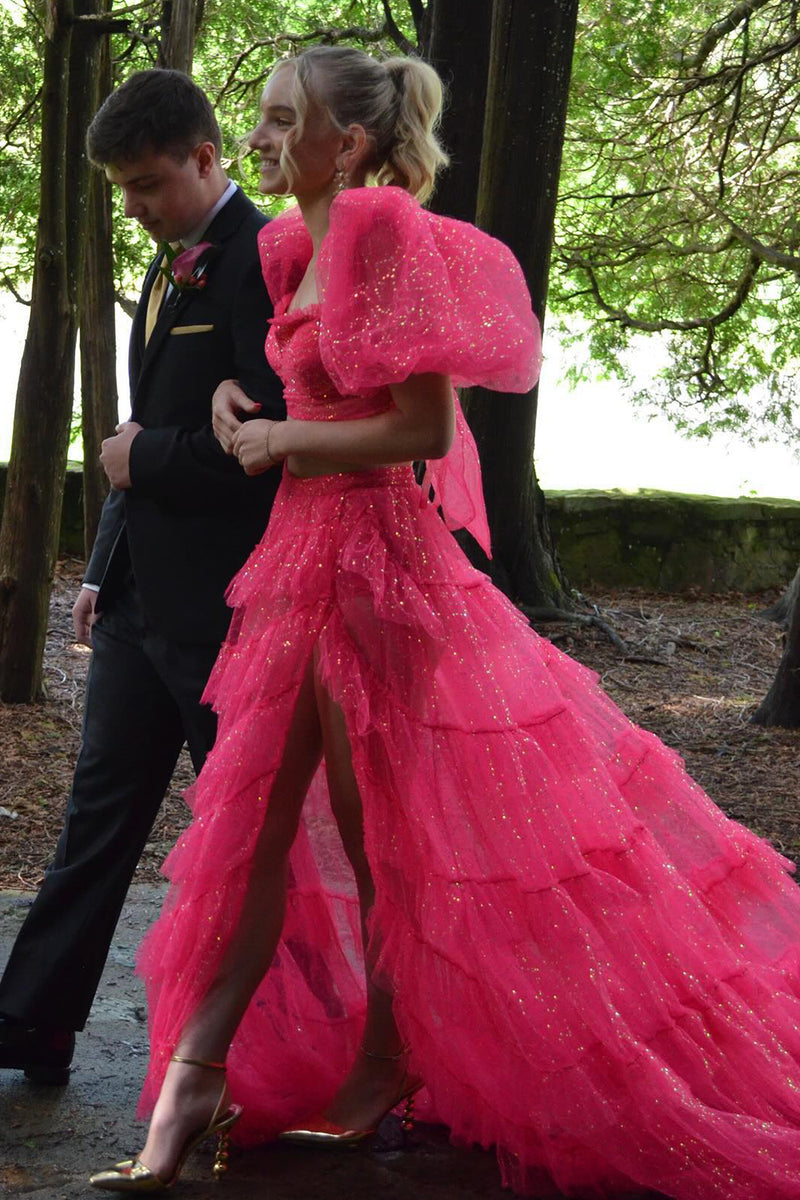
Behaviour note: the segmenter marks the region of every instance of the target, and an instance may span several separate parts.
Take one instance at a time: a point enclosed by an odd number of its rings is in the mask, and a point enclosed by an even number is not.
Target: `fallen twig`
[[[594,626],[601,630],[612,643],[617,648],[624,652],[627,648],[625,644],[608,623],[595,614],[582,614],[560,609],[553,607],[538,607],[521,604],[517,606],[534,626],[538,622],[562,622],[577,625],[584,627]]]

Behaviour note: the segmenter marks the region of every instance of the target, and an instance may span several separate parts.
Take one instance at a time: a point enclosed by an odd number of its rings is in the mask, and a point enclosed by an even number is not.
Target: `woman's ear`
[[[351,177],[360,173],[367,158],[371,147],[371,139],[362,125],[352,123],[342,135],[342,145],[336,160],[337,170],[341,170],[346,176]]]

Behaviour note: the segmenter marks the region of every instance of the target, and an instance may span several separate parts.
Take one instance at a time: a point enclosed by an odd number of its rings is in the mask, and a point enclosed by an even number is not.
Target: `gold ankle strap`
[[[171,1061],[201,1067],[224,1071],[226,1067],[225,1063],[219,1063],[185,1057],[178,1055],[171,1055]]]
[[[361,1050],[364,1056],[372,1059],[384,1061],[398,1061],[409,1053],[409,1046],[405,1045],[394,1055],[379,1054],[369,1051],[362,1047]]]

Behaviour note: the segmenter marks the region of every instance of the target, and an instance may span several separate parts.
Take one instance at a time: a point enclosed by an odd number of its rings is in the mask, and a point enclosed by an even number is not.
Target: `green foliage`
[[[31,276],[38,201],[39,93],[41,82],[43,30],[36,13],[14,0],[4,0],[0,9],[0,284],[25,293]]]
[[[223,152],[232,175],[259,204],[268,204],[256,191],[257,169],[240,151],[247,133],[256,123],[259,93],[274,62],[313,41],[333,41],[370,47],[374,53],[386,55],[399,52],[386,29],[382,0],[207,0],[195,52],[194,76],[216,103],[223,135]],[[26,292],[32,276],[38,202],[39,119],[38,90],[41,81],[43,48],[43,0],[0,0],[0,221],[0,285]],[[133,72],[156,65],[162,5],[156,0],[147,0],[129,13],[129,30],[112,35],[115,80],[118,85]],[[134,295],[153,248],[149,238],[132,222],[124,219],[119,199],[115,197],[114,242],[117,292]],[[407,0],[393,0],[394,15],[401,32],[413,42],[415,35]],[[119,3],[115,5],[124,15],[131,6]]]
[[[800,357],[800,228],[796,199],[800,174],[800,35],[795,0],[753,0],[748,19],[718,24],[743,8],[727,0],[582,0],[549,295],[550,320],[574,346],[573,377],[612,376],[644,405],[665,408],[679,428],[699,435],[732,428],[749,437],[797,437],[797,364]],[[384,55],[398,53],[397,39],[387,27],[383,0],[207,0],[195,54],[195,76],[217,105],[230,172],[258,202],[255,168],[240,149],[256,118],[259,93],[274,62],[312,41],[345,41]],[[0,0],[0,284],[26,292],[31,275],[38,197],[38,130],[44,0]],[[156,62],[162,5],[156,0],[130,8],[128,31],[112,37],[116,82]],[[117,207],[114,226],[117,289],[134,295],[153,244]],[[653,357],[654,380],[638,394],[630,368],[631,350],[644,343]],[[391,0],[400,35],[414,45],[419,2]]]
[[[797,215],[800,73],[798,13],[793,0],[755,0],[748,18],[720,24],[735,8],[726,0],[636,3],[631,0],[584,0],[576,50],[549,302],[563,334],[587,350],[573,375],[613,374],[645,405],[665,407],[679,429],[701,435],[732,428],[751,438],[797,437],[797,365],[800,358],[800,222]],[[668,361],[645,391],[635,392],[627,351],[644,337],[666,341]]]

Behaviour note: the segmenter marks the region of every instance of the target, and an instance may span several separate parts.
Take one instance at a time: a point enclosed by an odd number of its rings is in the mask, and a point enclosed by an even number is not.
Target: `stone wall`
[[[60,554],[65,555],[83,556],[82,468],[77,465],[68,469],[67,474],[62,512],[60,546]],[[0,463],[0,517],[1,519],[7,472],[7,464]]]
[[[729,499],[652,491],[624,492],[572,491],[550,493],[547,498],[549,514],[562,565],[571,584],[583,590],[594,586],[635,587],[676,592],[696,587],[705,592],[736,590],[747,592],[786,585],[800,562],[800,501],[774,499]],[[62,519],[61,553],[79,556],[83,554],[81,471],[68,470]],[[7,469],[0,463],[0,513]]]
[[[800,501],[740,498],[732,499],[652,491],[624,492],[552,492],[548,496],[549,516],[563,567],[571,584],[583,589],[590,585],[631,586],[674,592],[696,587],[705,592],[736,590],[747,592],[786,585],[800,564]]]

